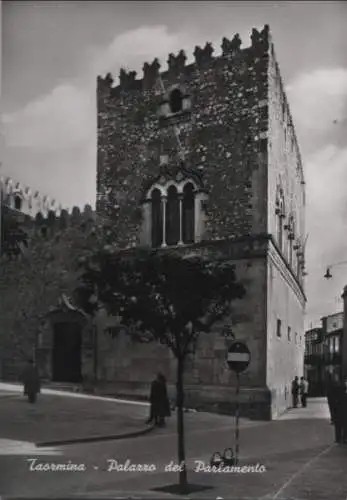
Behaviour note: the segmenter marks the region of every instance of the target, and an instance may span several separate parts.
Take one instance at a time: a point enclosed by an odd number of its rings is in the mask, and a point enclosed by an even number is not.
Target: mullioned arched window
[[[148,181],[144,188],[142,202],[143,220],[141,238],[142,244],[150,246],[154,248],[192,244],[202,240],[204,232],[207,193],[204,187],[201,175],[197,170],[181,163],[170,170],[165,169],[154,179]]]
[[[154,186],[147,197],[147,201],[150,205],[151,211],[151,244],[154,248],[162,246],[173,246],[187,244],[195,242],[196,224],[195,215],[196,193],[196,187],[192,182],[188,181],[183,184],[172,184],[166,187],[158,187]]]

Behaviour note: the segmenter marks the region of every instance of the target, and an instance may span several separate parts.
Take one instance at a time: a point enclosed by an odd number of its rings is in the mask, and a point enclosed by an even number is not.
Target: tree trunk
[[[93,317],[92,320],[92,328],[93,344],[93,348],[94,374],[94,384],[96,385],[98,378],[98,332],[95,317]]]
[[[178,448],[178,464],[180,465],[179,476],[179,485],[182,493],[184,493],[188,486],[187,473],[185,459],[185,451],[184,428],[184,415],[183,411],[184,395],[183,379],[184,371],[184,361],[183,357],[177,357],[177,375],[176,386],[177,394],[176,392],[177,418],[177,426]]]

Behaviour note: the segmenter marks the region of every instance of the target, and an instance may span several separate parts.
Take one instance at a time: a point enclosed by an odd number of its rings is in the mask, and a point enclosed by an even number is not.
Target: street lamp
[[[326,269],[326,274],[325,272],[324,278],[329,279],[331,279],[333,277],[331,273],[331,269],[334,267],[336,267],[342,265],[346,265],[347,263],[347,261],[341,261],[343,262],[338,262],[333,264],[329,264]]]
[[[332,273],[331,275],[330,269],[328,266],[325,274],[324,277],[324,278],[328,279],[332,278]]]

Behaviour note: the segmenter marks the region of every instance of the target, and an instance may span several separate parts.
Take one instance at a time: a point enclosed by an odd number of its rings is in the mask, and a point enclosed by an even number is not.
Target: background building
[[[342,350],[343,328],[343,311],[326,316],[321,319],[322,327],[309,330],[305,333],[305,373],[310,385],[308,393],[312,396],[325,396],[326,384],[329,376],[334,375],[341,376],[342,370]]]
[[[324,334],[324,361],[326,374],[335,374],[340,377],[342,373],[342,349],[341,351],[343,332],[343,312],[339,312],[322,318],[322,327]]]
[[[345,286],[343,292],[342,296],[344,304],[343,317],[343,332],[341,349],[342,357],[342,374],[345,379],[347,379],[347,340],[346,342],[347,336],[347,286]]]
[[[307,331],[305,334],[305,356],[304,360],[305,366],[305,376],[309,383],[309,392],[310,396],[319,396],[323,395],[324,391],[325,367],[324,362],[324,337],[322,328],[315,328]]]

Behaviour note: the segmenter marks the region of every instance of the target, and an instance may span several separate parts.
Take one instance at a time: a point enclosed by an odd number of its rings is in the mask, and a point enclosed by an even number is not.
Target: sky
[[[2,173],[50,196],[67,207],[96,203],[96,75],[111,72],[117,76],[121,66],[140,72],[144,63],[158,57],[165,68],[168,53],[185,49],[190,60],[195,46],[211,40],[218,55],[222,37],[232,38],[235,33],[240,33],[244,46],[248,46],[251,29],[269,23],[295,126],[303,159],[307,189],[306,227],[308,235],[306,253],[307,268],[306,293],[308,298],[306,324],[316,326],[322,316],[342,309],[341,292],[347,281],[347,264],[332,268],[333,279],[323,279],[326,265],[347,260],[347,38],[344,31],[347,21],[347,2],[285,2],[218,1],[116,2],[91,1],[87,2],[6,1],[2,5],[2,84],[3,132],[5,139]]]

